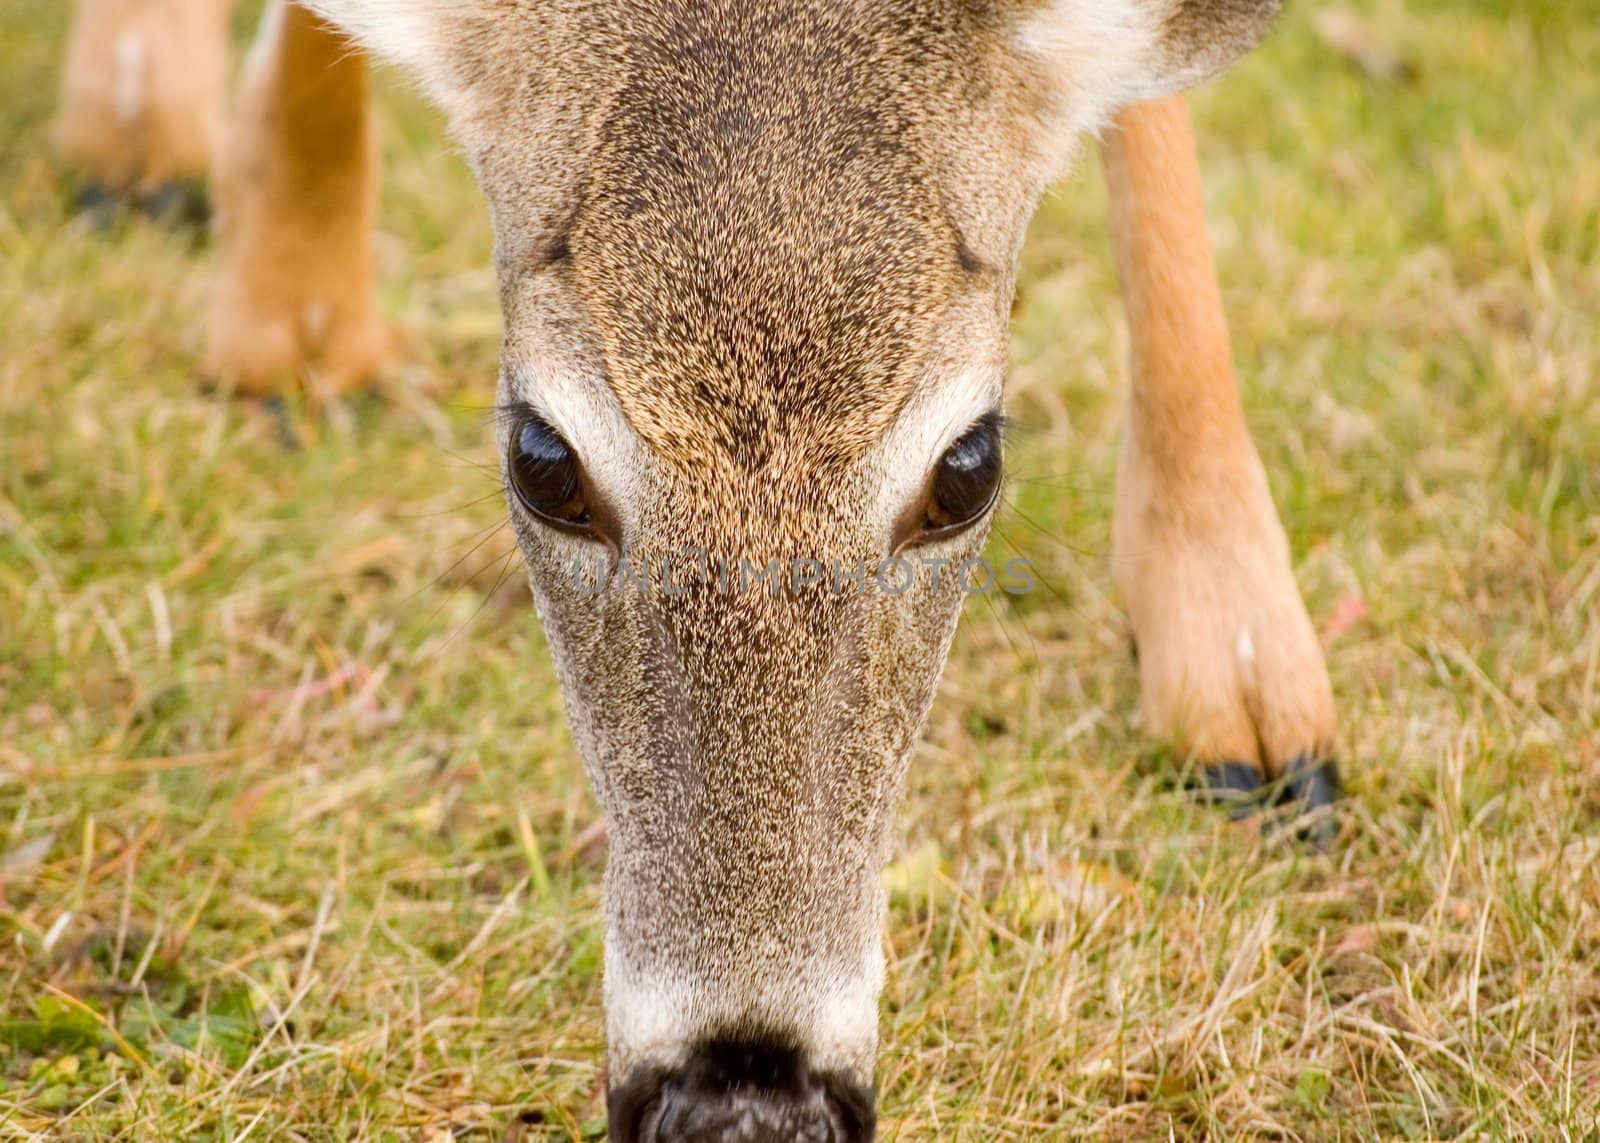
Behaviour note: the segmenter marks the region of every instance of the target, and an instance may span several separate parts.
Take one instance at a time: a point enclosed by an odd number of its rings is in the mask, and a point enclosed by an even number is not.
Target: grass
[[[1093,161],[1042,209],[1025,256],[1012,376],[1014,504],[993,542],[1029,555],[1056,589],[968,612],[916,763],[893,886],[880,1080],[885,1139],[1594,1138],[1600,1130],[1600,394],[1600,27],[1582,5],[1549,0],[1362,0],[1374,37],[1411,64],[1411,78],[1370,78],[1315,33],[1316,4],[1296,4],[1267,48],[1196,102],[1213,226],[1254,428],[1291,536],[1301,585],[1325,636],[1344,725],[1345,840],[1324,858],[1190,804],[1136,725],[1136,679],[1106,560],[1125,345]],[[430,114],[402,89],[385,95],[384,291],[408,347],[378,396],[298,421],[304,447],[286,451],[273,419],[195,384],[208,258],[194,236],[127,218],[100,229],[76,217],[47,147],[65,5],[0,6],[0,1006],[0,1137],[22,1139],[572,1139],[600,1132],[599,844],[541,636],[506,557],[487,432],[499,327],[485,211]]]

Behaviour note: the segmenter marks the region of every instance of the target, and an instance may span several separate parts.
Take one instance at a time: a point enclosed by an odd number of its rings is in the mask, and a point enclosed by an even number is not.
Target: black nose
[[[812,1072],[799,1051],[759,1040],[717,1040],[702,1045],[679,1070],[631,1078],[607,1096],[611,1136],[615,1143],[868,1143],[876,1131],[873,1093],[845,1075]]]

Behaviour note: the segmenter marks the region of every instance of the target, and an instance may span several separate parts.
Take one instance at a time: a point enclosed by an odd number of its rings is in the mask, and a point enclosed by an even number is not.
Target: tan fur
[[[63,158],[90,180],[118,189],[149,190],[174,180],[204,177],[211,163],[223,115],[228,64],[227,27],[234,0],[77,0],[65,66],[57,142]]]
[[[1114,555],[1116,577],[1128,607],[1137,639],[1144,715],[1150,732],[1203,759],[1254,763],[1273,775],[1300,756],[1322,756],[1334,746],[1335,714],[1321,649],[1293,579],[1286,540],[1244,420],[1204,216],[1193,136],[1184,97],[1176,96],[1128,108],[1104,143],[1105,165],[1113,200],[1116,246],[1133,343],[1133,389],[1129,405],[1128,440],[1118,478]]]
[[[342,34],[297,4],[270,8],[251,59],[216,177],[217,232],[220,254],[206,371],[248,393],[272,393],[300,377],[316,399],[332,397],[373,379],[385,356],[386,332],[376,307],[372,242],[377,192],[377,155],[370,107],[368,63]]]
[[[959,575],[920,573],[900,592],[863,582],[886,558],[903,553],[955,567],[980,554],[994,504],[955,529],[927,529],[928,491],[945,450],[997,414],[1016,254],[1035,202],[1080,133],[1135,96],[1195,83],[1250,47],[1277,9],[1272,0],[306,0],[315,9],[416,71],[444,106],[492,208],[506,333],[501,372],[501,448],[523,438],[569,446],[596,527],[555,526],[512,496],[511,517],[566,699],[573,735],[608,821],[606,988],[614,1139],[651,1138],[657,1088],[687,1116],[695,1099],[747,1127],[692,1138],[868,1138],[885,901],[881,881],[906,768],[966,595]],[[1334,726],[1320,655],[1290,575],[1286,545],[1240,412],[1182,102],[1131,111],[1107,149],[1138,378],[1119,490],[1117,569],[1139,637],[1150,726],[1206,756],[1277,766],[1331,744]],[[311,378],[334,390],[370,374],[383,343],[370,298],[373,159],[365,64],[317,18],[291,6],[264,26],[219,184],[223,254],[211,364],[246,388],[264,389],[309,362]],[[727,1038],[794,1057],[866,1107],[847,1132],[822,1133],[817,1101],[775,1109],[725,1083],[698,1090],[691,1064]],[[695,575],[691,552],[739,574],[776,560],[864,570],[853,590],[777,581],[733,587]],[[624,560],[647,571],[648,588],[583,586]],[[791,1127],[752,1135],[748,1125],[775,1114]]]

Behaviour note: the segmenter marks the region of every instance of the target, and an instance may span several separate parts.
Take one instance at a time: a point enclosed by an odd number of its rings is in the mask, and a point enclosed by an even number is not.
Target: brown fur
[[[800,1050],[808,1067],[869,1082],[874,1057],[884,901],[880,880],[908,757],[933,694],[964,597],[959,578],[921,575],[905,593],[768,584],[727,591],[694,576],[687,550],[729,568],[799,559],[870,568],[899,551],[958,563],[981,552],[988,521],[901,549],[943,450],[999,402],[1015,256],[1034,203],[1080,132],[1135,97],[1174,90],[1218,69],[1261,35],[1275,0],[307,0],[315,8],[416,69],[447,110],[492,208],[506,332],[501,382],[503,448],[516,418],[536,410],[573,448],[609,531],[589,537],[550,527],[512,501],[512,518],[564,690],[574,737],[607,817],[612,847],[606,882],[609,1066],[620,1085],[645,1088],[710,1040],[730,1037]],[[1172,101],[1127,114],[1106,148],[1136,357],[1129,440],[1118,488],[1117,570],[1137,631],[1151,728],[1202,754],[1274,767],[1333,740],[1327,683],[1238,401],[1183,104]],[[221,182],[224,257],[213,358],[218,370],[256,388],[308,361],[332,388],[370,373],[382,343],[369,301],[373,164],[364,66],[312,17],[296,8],[266,27]],[[684,589],[586,591],[574,561],[615,569],[673,563]]]
[[[1134,387],[1129,404],[1128,440],[1118,478],[1114,565],[1137,638],[1145,719],[1150,732],[1203,759],[1247,762],[1275,775],[1298,757],[1323,757],[1334,747],[1335,715],[1322,653],[1293,579],[1285,539],[1243,416],[1204,215],[1192,130],[1181,95],[1124,110],[1104,146],[1119,264],[1132,335]]]
[[[220,133],[228,68],[227,27],[234,0],[77,0],[65,64],[57,143],[64,159],[88,179],[117,189],[150,190],[175,180],[205,177]]]
[[[776,457],[822,465],[852,460],[880,438],[921,379],[933,323],[973,287],[961,261],[967,242],[939,190],[941,155],[929,145],[929,116],[956,101],[951,70],[966,29],[928,30],[918,46],[934,58],[913,59],[901,39],[864,21],[848,4],[766,6],[722,0],[652,3],[649,23],[623,48],[613,112],[598,135],[570,239],[573,274],[604,346],[610,377],[631,424],[659,453],[702,465],[712,449],[741,467],[762,467]],[[881,18],[910,25],[915,16],[885,3]]]
[[[693,547],[726,566],[805,558],[848,566],[883,558],[892,522],[879,503],[878,449],[913,400],[926,399],[976,356],[997,396],[1011,255],[1028,199],[1009,183],[955,203],[944,173],[969,154],[1002,149],[1025,165],[1028,140],[1002,132],[1003,104],[956,113],[969,74],[1021,90],[1022,76],[963,19],[923,20],[907,5],[865,5],[671,0],[620,5],[510,32],[536,60],[554,34],[578,40],[588,54],[543,74],[544,101],[488,104],[459,125],[496,212],[509,317],[504,401],[537,401],[550,384],[592,377],[637,442],[607,447],[576,425],[575,447],[621,470],[596,482],[621,507],[627,558],[660,562]],[[672,1060],[640,1030],[637,1009],[663,1008],[685,1040],[730,1031],[793,1036],[827,1066],[868,1073],[873,1045],[870,976],[883,914],[877,874],[890,844],[895,799],[963,598],[954,575],[906,593],[694,589],[679,597],[627,591],[585,596],[568,570],[586,548],[514,514],[581,748],[610,824],[608,987],[613,989],[612,1069],[619,1076]],[[939,545],[938,554],[958,561],[978,552],[982,527]],[[528,195],[536,163],[554,154],[556,195]],[[849,1037],[824,1032],[854,996]],[[538,154],[503,141],[543,138]],[[571,106],[577,123],[544,118]]]
[[[314,397],[332,397],[373,379],[384,359],[387,335],[376,306],[372,244],[377,192],[377,157],[370,105],[368,63],[343,34],[296,4],[268,17],[252,57],[218,168],[215,188],[220,256],[206,371],[245,392],[267,394],[302,378]]]

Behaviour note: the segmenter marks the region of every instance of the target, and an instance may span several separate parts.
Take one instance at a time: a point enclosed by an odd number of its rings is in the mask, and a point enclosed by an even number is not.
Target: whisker
[[[1075,544],[1041,525],[1026,513],[1012,500],[1007,499],[1004,505],[1007,511],[1011,513],[1045,537],[1062,547],[1076,556],[1085,558],[1098,557],[1101,553]]]
[[[1032,484],[1063,483],[1075,480],[1083,476],[1083,472],[1075,471],[1061,473],[1022,477],[1016,476],[1007,476],[1008,483],[1025,485]]]
[[[478,429],[485,430],[505,423],[508,410],[521,407],[497,404],[485,405],[452,404],[446,407],[455,414],[470,416]]]
[[[1063,606],[1070,611],[1079,611],[1079,606],[1054,585],[1003,528],[996,526],[994,532],[1007,546],[1027,563],[1030,569]]]
[[[502,519],[474,534],[479,537],[466,552],[424,586],[399,602],[406,604],[413,602],[426,591],[440,586],[455,571],[459,568],[486,544],[490,542],[510,522],[506,519]],[[439,613],[454,597],[461,585],[457,584],[454,590],[431,612],[430,619],[436,617]]]
[[[484,503],[501,499],[504,494],[502,489],[498,488],[490,492],[463,503],[432,512],[418,513],[391,513],[390,518],[400,521],[410,521],[423,520],[458,514]]]
[[[452,464],[445,464],[441,463],[440,467],[451,470],[476,470],[491,474],[494,480],[498,483],[501,477],[500,467],[498,463],[476,460],[448,449],[440,448],[440,452],[458,463]]]
[[[1040,661],[1037,644],[1021,616],[1016,616],[1021,623],[1030,643],[1031,659],[1025,655],[1012,637],[1007,624],[991,593],[980,593],[1017,660],[1027,666],[1037,666]]]
[[[505,582],[512,569],[514,559],[521,553],[514,547],[502,560],[501,568],[491,589],[485,594],[477,607],[438,647],[437,651],[441,652],[446,649],[458,638],[467,631],[494,598]],[[454,591],[450,598],[454,598]]]

